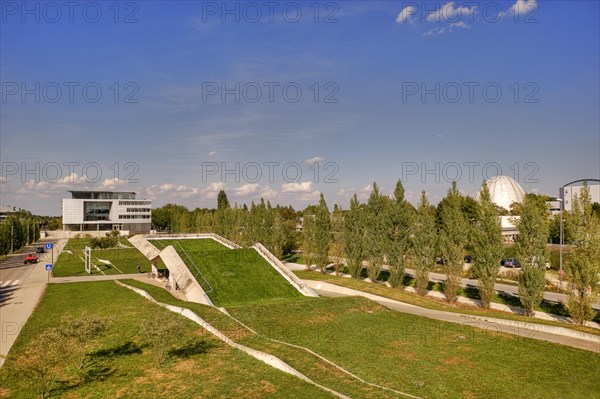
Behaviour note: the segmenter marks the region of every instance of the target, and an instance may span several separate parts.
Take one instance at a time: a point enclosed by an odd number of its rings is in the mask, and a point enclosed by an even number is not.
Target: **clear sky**
[[[488,2],[333,1],[329,2],[212,2],[178,1],[82,2],[69,7],[61,2],[1,1],[0,69],[2,86],[0,125],[1,202],[43,214],[58,215],[66,190],[83,188],[134,191],[160,205],[171,201],[193,207],[215,207],[217,190],[224,188],[233,204],[265,199],[302,208],[318,199],[318,192],[324,192],[329,204],[340,203],[345,209],[353,192],[365,200],[374,180],[389,195],[400,178],[412,203],[424,188],[434,203],[441,200],[454,178],[465,194],[474,194],[484,178],[502,173],[516,179],[528,191],[557,195],[558,187],[575,179],[600,177],[600,9],[598,1],[519,1]]]

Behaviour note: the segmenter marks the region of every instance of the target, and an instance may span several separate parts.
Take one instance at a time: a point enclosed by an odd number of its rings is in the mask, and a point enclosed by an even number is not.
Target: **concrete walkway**
[[[48,280],[48,273],[45,269],[45,264],[51,262],[52,253],[45,253],[39,255],[39,261],[19,286],[10,293],[10,297],[7,300],[0,303],[0,367],[4,364],[5,358],[26,322],[33,312],[39,301],[45,291]],[[60,240],[54,243],[54,259],[56,260],[66,240]]]
[[[487,317],[448,312],[423,308],[372,294],[339,286],[321,281],[309,280],[302,280],[320,295],[333,297],[338,296],[361,296],[377,302],[391,309],[415,315],[443,321],[466,325],[483,330],[489,334],[504,333],[551,342],[600,353],[600,336],[590,334],[566,328]]]

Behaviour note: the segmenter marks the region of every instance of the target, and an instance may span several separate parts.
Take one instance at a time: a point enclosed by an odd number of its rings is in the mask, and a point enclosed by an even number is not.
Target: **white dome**
[[[507,176],[496,176],[487,180],[486,183],[490,193],[491,199],[495,204],[508,210],[510,210],[511,204],[515,202],[522,203],[525,197],[525,192],[521,186],[513,179]]]

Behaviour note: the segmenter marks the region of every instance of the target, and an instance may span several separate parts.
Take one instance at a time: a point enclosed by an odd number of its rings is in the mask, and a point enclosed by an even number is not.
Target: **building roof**
[[[521,186],[513,179],[507,176],[496,176],[487,180],[486,184],[490,192],[491,199],[495,204],[508,210],[510,210],[511,204],[515,202],[522,203],[525,197],[525,192]]]

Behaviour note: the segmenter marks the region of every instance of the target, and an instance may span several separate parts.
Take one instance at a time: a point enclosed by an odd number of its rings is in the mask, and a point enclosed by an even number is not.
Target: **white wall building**
[[[71,191],[72,198],[62,200],[62,207],[63,229],[73,231],[103,231],[118,230],[126,234],[137,233],[148,233],[151,228],[151,216],[152,202],[148,200],[142,200],[136,199],[136,192],[84,191]]]
[[[564,211],[571,211],[574,199],[578,197],[583,187],[584,182],[587,182],[590,191],[591,201],[593,203],[595,202],[600,203],[600,180],[596,179],[578,180],[567,184],[559,189],[559,198],[563,201]]]

